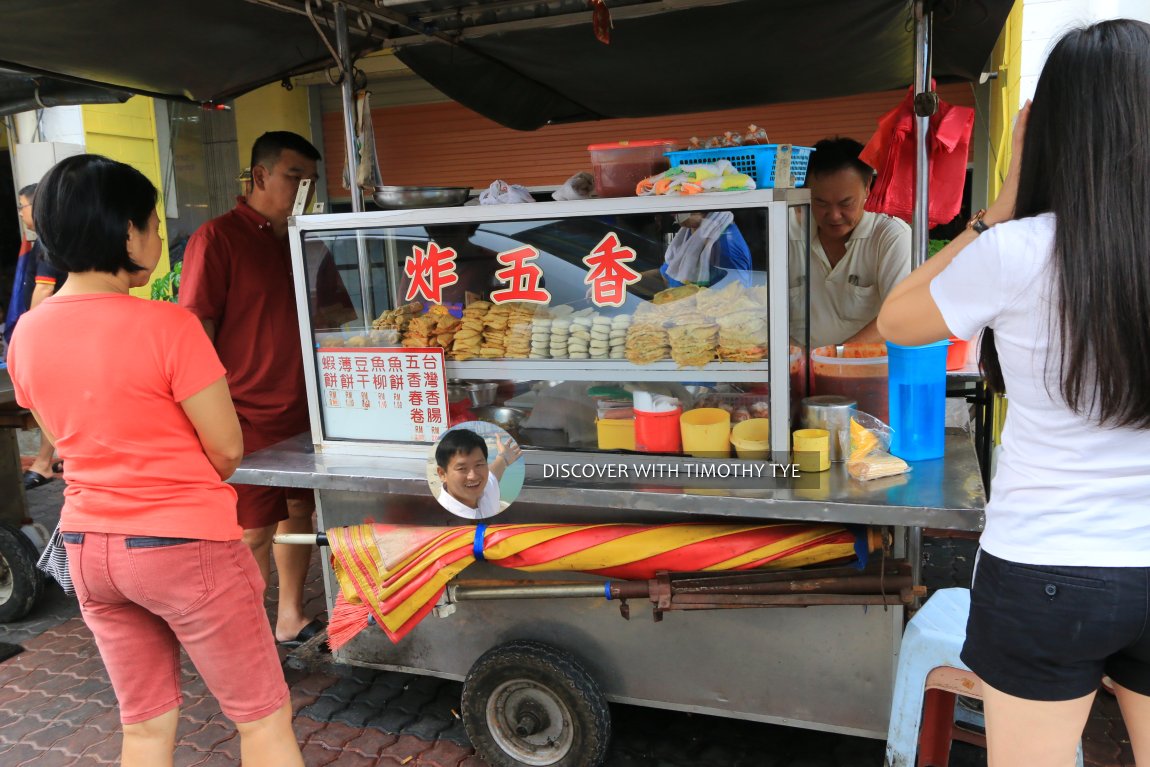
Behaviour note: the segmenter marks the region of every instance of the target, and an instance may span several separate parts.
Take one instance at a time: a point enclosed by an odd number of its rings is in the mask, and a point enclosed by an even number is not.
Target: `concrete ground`
[[[0,663],[0,765],[7,767],[91,767],[116,763],[119,751],[119,722],[115,698],[90,634],[79,617],[76,604],[53,583],[33,613],[21,622],[0,626],[0,641],[23,645],[24,651]],[[295,727],[308,767],[376,765],[387,767],[481,767],[457,716],[461,684],[402,673],[370,671],[328,664],[286,671],[292,694]],[[885,745],[879,741],[720,718],[617,705],[612,707],[614,735],[606,764],[610,767],[881,767]],[[185,702],[181,712],[176,767],[231,765],[239,763],[238,737],[190,665],[186,663]],[[1113,697],[1100,693],[1083,739],[1089,767],[1133,767],[1135,761]],[[926,582],[939,586],[968,584],[974,542],[958,539],[927,539]],[[32,516],[51,530],[59,516],[63,484],[58,480],[28,493]],[[986,765],[985,751],[956,742],[950,761],[956,767]],[[324,609],[317,553],[308,587],[308,609],[315,613]],[[274,586],[269,595],[269,610],[274,604]]]

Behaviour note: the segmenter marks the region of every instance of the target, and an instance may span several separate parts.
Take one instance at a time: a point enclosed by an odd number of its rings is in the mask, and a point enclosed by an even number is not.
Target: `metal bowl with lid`
[[[464,205],[471,191],[471,187],[431,187],[409,186],[380,186],[375,188],[372,197],[377,206],[386,209],[404,209],[455,206]]]

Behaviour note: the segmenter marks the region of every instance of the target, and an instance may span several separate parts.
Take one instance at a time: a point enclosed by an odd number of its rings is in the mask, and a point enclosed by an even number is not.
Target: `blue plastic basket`
[[[709,163],[719,160],[727,160],[740,172],[752,176],[758,188],[775,188],[775,177],[776,157],[780,147],[791,149],[790,171],[793,178],[795,187],[801,187],[805,182],[810,155],[815,149],[794,145],[763,144],[734,147],[677,151],[666,153],[672,167],[676,166]]]

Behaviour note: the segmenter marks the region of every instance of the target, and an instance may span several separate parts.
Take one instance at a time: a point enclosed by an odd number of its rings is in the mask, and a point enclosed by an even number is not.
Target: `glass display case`
[[[744,458],[786,454],[796,405],[808,391],[808,292],[788,287],[807,284],[810,231],[809,193],[802,189],[704,195],[465,207],[296,217],[290,232],[315,447],[323,452],[420,455],[452,424],[472,419],[496,422],[509,430],[531,457],[531,449]],[[682,443],[694,426],[716,426],[722,437],[703,446]]]

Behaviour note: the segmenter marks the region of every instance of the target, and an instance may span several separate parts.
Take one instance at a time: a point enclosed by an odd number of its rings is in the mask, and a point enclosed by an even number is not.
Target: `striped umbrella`
[[[662,525],[610,524],[507,524],[443,527],[369,524],[327,530],[327,536],[340,591],[328,630],[332,649],[339,648],[366,626],[371,615],[394,643],[400,641],[434,607],[449,582],[472,562],[481,561],[528,572],[575,571],[619,579],[646,580],[661,572],[695,572],[793,568],[865,556],[868,549],[865,533],[860,541],[844,526],[812,523],[787,523],[752,525],[686,523]]]

